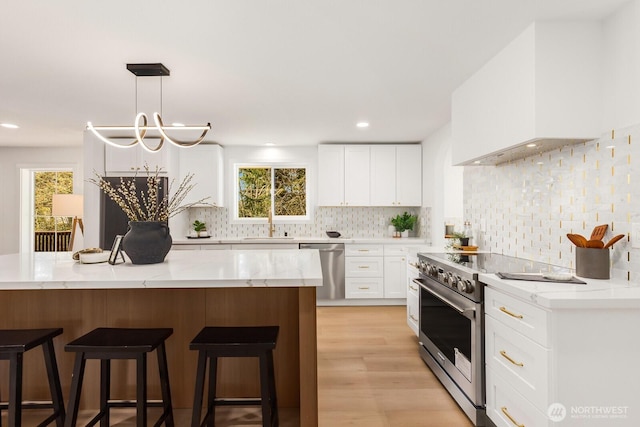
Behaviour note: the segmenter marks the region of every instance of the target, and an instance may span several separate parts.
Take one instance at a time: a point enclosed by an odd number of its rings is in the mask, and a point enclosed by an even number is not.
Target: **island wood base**
[[[43,328],[62,327],[65,333],[54,340],[64,395],[67,401],[69,391],[75,354],[64,352],[64,344],[97,327],[172,327],[175,333],[166,342],[173,404],[174,408],[191,408],[193,400],[197,359],[197,352],[189,350],[189,341],[205,326],[225,326],[280,325],[277,347],[274,352],[277,390],[279,406],[287,408],[300,408],[300,426],[318,426],[317,393],[316,288],[314,287],[165,289],[127,289],[3,291],[0,301],[0,328]],[[255,397],[260,396],[258,361],[252,358],[222,359],[219,363],[218,396]],[[24,386],[24,399],[48,399],[48,389],[41,350],[36,349],[25,353]],[[112,397],[119,399],[133,399],[135,395],[135,364],[131,361],[114,361],[112,365]],[[81,404],[82,408],[97,408],[99,400],[99,361],[87,361]],[[149,398],[159,399],[160,395],[155,354],[151,354],[148,360]],[[1,364],[0,377],[8,380],[8,364]],[[6,397],[8,381],[1,381],[0,394]]]

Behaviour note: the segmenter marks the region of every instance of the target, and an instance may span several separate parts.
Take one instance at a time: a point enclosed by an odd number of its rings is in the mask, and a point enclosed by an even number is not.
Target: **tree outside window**
[[[274,216],[287,217],[294,217],[306,216],[307,212],[306,179],[306,168],[291,168],[264,166],[238,167],[238,218],[267,218],[270,211]]]

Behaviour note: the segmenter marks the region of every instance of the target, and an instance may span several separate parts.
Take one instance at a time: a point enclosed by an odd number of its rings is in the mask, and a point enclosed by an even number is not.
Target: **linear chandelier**
[[[144,112],[137,112],[137,79],[136,81],[136,116],[133,126],[95,126],[90,122],[87,123],[87,129],[91,131],[95,136],[103,142],[112,146],[120,148],[130,148],[139,144],[146,150],[150,152],[158,152],[162,147],[165,140],[174,145],[180,147],[191,147],[197,145],[203,141],[211,127],[210,123],[204,126],[184,125],[172,125],[168,126],[164,125],[161,114],[157,112],[153,112],[153,125],[149,126],[148,117]],[[127,64],[127,69],[137,77],[135,78],[149,76],[160,76],[160,88],[161,110],[162,108],[162,76],[169,76],[170,72],[162,63],[155,63],[153,64]],[[167,133],[168,129],[170,131],[202,131],[202,134],[196,139],[192,141],[183,141],[170,137]],[[98,131],[129,131],[134,133],[134,139],[128,143],[115,142],[122,139],[122,137],[106,137]],[[152,145],[145,142],[145,137],[148,131],[157,131],[160,135],[156,144]]]

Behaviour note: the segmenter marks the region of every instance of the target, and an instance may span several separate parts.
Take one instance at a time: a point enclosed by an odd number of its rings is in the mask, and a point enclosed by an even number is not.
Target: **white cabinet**
[[[385,253],[384,260],[384,298],[406,298],[406,279],[407,275],[406,266],[406,255],[397,255],[387,256]]]
[[[419,289],[417,284],[413,282],[413,279],[417,279],[419,276],[419,272],[417,268],[418,259],[415,254],[408,254],[406,260],[406,280],[407,292],[406,296],[407,300],[407,324],[417,337],[419,334]]]
[[[457,89],[452,95],[452,156],[454,165],[469,164],[474,160],[537,140],[542,144],[564,144],[597,138],[603,132],[600,127],[601,107],[601,70],[603,65],[600,58],[601,33],[600,22],[535,22]],[[525,157],[527,152],[523,147],[521,157]]]
[[[369,206],[370,200],[369,171],[370,171],[369,146],[365,145],[318,145],[318,152],[319,169],[318,178],[318,206]]]
[[[370,166],[371,200],[371,206],[422,206],[422,176],[421,172],[422,162],[421,145],[411,145],[375,145],[370,147],[371,168]]]
[[[231,245],[225,244],[204,244],[200,245],[196,244],[172,244],[171,250],[231,250]]]
[[[349,299],[366,298],[384,298],[384,282],[383,245],[351,244],[345,244],[345,298]]]
[[[187,148],[179,150],[179,159],[180,181],[188,174],[193,174],[192,184],[195,184],[193,188],[185,197],[183,204],[193,203],[199,200],[206,199],[204,202],[194,206],[212,206],[221,207],[224,205],[223,196],[223,179],[224,175],[223,150],[222,146],[211,144],[201,144],[194,147]]]
[[[145,150],[139,145],[129,148],[120,148],[105,144],[105,171],[107,176],[131,176],[137,173],[141,176],[147,176],[144,172],[144,166],[147,165],[152,173],[155,171],[156,167],[160,169],[160,173],[165,174],[168,172],[168,150],[164,148],[156,152],[152,153]]]
[[[595,300],[577,298],[563,307],[548,309],[533,303],[535,298],[525,300],[490,286],[485,288],[485,313],[486,413],[497,427],[511,427],[515,425],[581,427],[599,417],[597,425],[640,425],[640,414],[630,410],[636,406],[640,389],[637,373],[631,367],[636,366],[640,345],[637,340],[629,339],[628,325],[640,322],[640,310],[622,305],[613,308]],[[548,414],[551,407],[555,416],[564,416],[561,423],[551,420]]]

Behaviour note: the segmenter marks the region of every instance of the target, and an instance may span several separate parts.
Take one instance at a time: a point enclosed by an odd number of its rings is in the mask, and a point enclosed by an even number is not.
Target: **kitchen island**
[[[70,253],[27,253],[0,256],[0,328],[39,328],[62,327],[65,333],[54,340],[64,394],[68,398],[74,354],[64,352],[64,344],[96,327],[171,327],[175,331],[166,343],[174,408],[189,408],[192,404],[197,358],[196,352],[189,350],[189,342],[203,326],[249,325],[280,325],[280,331],[274,356],[279,406],[287,408],[299,408],[300,426],[317,426],[316,287],[323,285],[318,251],[266,250],[204,251],[170,251],[164,263],[148,265],[118,264],[82,264],[72,260]],[[259,395],[258,362],[252,359],[223,359],[219,364],[219,396],[255,397]],[[39,352],[27,352],[25,356],[25,398],[47,398],[47,384],[41,380],[46,375]],[[118,398],[133,398],[135,394],[135,366],[127,361],[114,364],[112,371],[112,395]],[[81,405],[85,408],[97,408],[99,367],[88,362]],[[149,397],[159,398],[159,390],[155,357],[149,357]],[[0,393],[8,394],[3,384]]]

